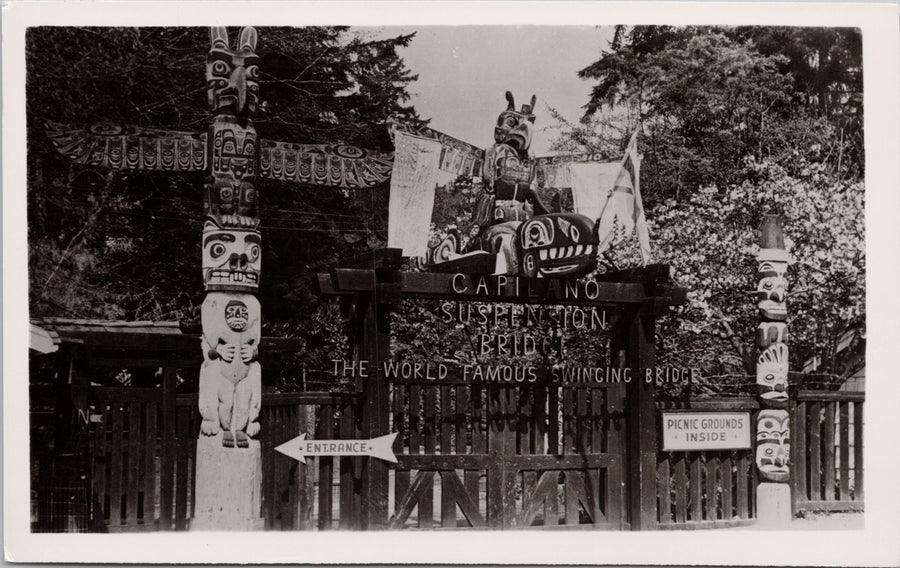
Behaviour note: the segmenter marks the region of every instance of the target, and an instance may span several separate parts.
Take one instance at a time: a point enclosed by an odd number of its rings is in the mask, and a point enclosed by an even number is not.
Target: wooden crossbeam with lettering
[[[393,272],[386,283],[377,271],[357,268],[336,268],[329,274],[317,274],[315,283],[322,295],[341,295],[359,293],[375,293],[379,303],[394,303],[400,299],[424,299],[591,306],[601,307],[631,305],[640,305],[643,313],[660,313],[672,306],[680,305],[686,302],[686,289],[678,286],[647,284],[636,282],[601,282],[590,280],[566,280],[532,279],[508,276],[491,276],[443,273]]]

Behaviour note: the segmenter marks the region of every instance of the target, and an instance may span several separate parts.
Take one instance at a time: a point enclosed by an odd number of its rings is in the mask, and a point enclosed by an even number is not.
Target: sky
[[[576,121],[582,116],[593,82],[577,78],[577,72],[598,59],[612,37],[613,27],[579,26],[420,26],[416,27],[388,27],[366,30],[376,37],[390,37],[415,31],[416,35],[408,47],[398,50],[408,68],[420,78],[409,87],[413,104],[422,118],[431,119],[430,127],[480,147],[487,147],[493,143],[493,127],[499,113],[506,109],[505,91],[513,92],[517,111],[533,94],[537,96],[535,131],[531,151],[534,156],[546,155],[559,130],[554,128],[547,106],[557,109],[567,120]]]

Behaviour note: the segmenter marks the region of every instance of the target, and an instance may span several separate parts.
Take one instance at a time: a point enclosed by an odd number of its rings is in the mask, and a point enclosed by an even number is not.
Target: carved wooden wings
[[[104,167],[116,170],[202,171],[208,170],[207,134],[107,124],[97,124],[86,128],[67,125],[47,121],[46,131],[57,150],[75,162],[83,165]],[[260,139],[259,144],[259,177],[317,185],[325,185],[352,189],[373,186],[390,178],[393,158],[391,154],[364,150],[357,147],[337,144],[296,144]]]

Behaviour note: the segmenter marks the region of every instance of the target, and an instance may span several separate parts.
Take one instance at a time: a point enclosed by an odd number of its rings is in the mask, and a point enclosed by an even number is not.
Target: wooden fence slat
[[[809,498],[807,482],[809,473],[807,467],[808,440],[807,423],[807,401],[798,401],[791,423],[791,430],[797,432],[791,446],[792,469],[794,469],[791,476],[794,483],[794,500],[805,500]]]
[[[160,405],[156,402],[150,401],[144,407],[145,417],[144,439],[143,496],[143,522],[146,526],[155,522],[156,472],[157,442],[157,417]]]
[[[849,416],[849,407],[851,403],[847,401],[838,402],[840,406],[839,441],[840,452],[839,457],[839,476],[840,492],[839,499],[844,500],[850,500],[849,489],[849,475],[850,469],[849,464],[850,446],[849,435],[850,431]]]
[[[274,465],[277,452],[274,451],[273,437],[273,417],[274,407],[262,405],[260,414],[262,466],[262,473],[263,485],[261,499],[262,516],[264,520],[264,529],[269,530],[274,530],[275,512],[275,498]]]
[[[440,423],[439,429],[440,435],[440,454],[450,454],[454,453],[452,448],[453,430],[453,411],[452,413],[453,386],[440,386]]]
[[[579,502],[576,487],[577,480],[580,479],[580,473],[568,472],[564,472],[565,512],[565,525],[579,525]]]
[[[864,403],[860,401],[854,403],[853,412],[854,434],[854,500],[861,502],[864,500],[863,468],[863,417]]]
[[[453,438],[453,423],[452,400],[454,395],[452,386],[440,386],[440,393],[440,454],[453,454],[452,442]],[[441,527],[448,528],[456,526],[456,504],[445,475],[441,473],[439,480],[441,491]]]
[[[689,479],[690,485],[691,507],[691,521],[702,521],[702,487],[700,454],[695,452],[691,453],[690,474]]]
[[[190,436],[190,417],[194,409],[190,407],[178,407],[176,414],[177,441],[176,478],[175,505],[175,530],[184,530],[188,529],[187,508],[187,495],[188,491],[187,484],[188,479],[189,443],[193,441]]]
[[[591,453],[603,453],[605,450],[603,441],[604,437],[604,426],[609,418],[606,408],[604,397],[606,393],[606,389],[596,389],[590,389],[590,415],[589,417],[591,429],[590,448]]]
[[[302,509],[301,505],[302,497],[302,493],[306,472],[306,465],[301,463],[297,460],[292,460],[291,467],[292,474],[289,480],[289,510],[291,514],[289,518],[290,529],[295,530],[299,529],[302,522],[301,515]],[[286,423],[290,429],[288,433],[288,440],[292,435],[297,436],[302,432],[301,415],[301,406],[295,405],[288,408],[288,414]]]
[[[749,488],[748,479],[748,475],[753,468],[748,454],[742,452],[738,460],[737,473],[737,516],[741,519],[746,519],[750,517],[749,512],[749,499],[748,494]]]
[[[332,529],[334,457],[318,457],[318,520],[317,525],[320,530]],[[319,408],[316,435],[316,439],[334,439],[335,406],[329,405],[324,405]]]
[[[469,453],[467,429],[467,414],[469,411],[469,393],[467,385],[460,385],[456,387],[456,405],[454,414],[455,442],[455,453],[460,454],[464,454]],[[465,492],[467,497],[477,513],[480,515],[478,511],[479,495],[477,488],[472,492],[468,492],[468,484],[464,484],[454,474],[454,478],[459,485],[459,490]],[[475,526],[473,521],[463,508],[463,513],[472,525]],[[462,474],[464,481],[468,481],[468,470]]]
[[[533,418],[531,390],[523,385],[518,388],[516,429],[517,437],[516,443],[517,453],[524,454],[529,454],[533,453],[530,446],[531,436],[531,422]]]
[[[548,446],[547,453],[551,455],[561,454],[559,446],[559,423],[560,417],[559,388],[554,385],[547,386],[548,412],[548,419],[547,440]]]
[[[712,521],[716,520],[716,503],[718,491],[717,490],[718,483],[719,457],[713,452],[704,452],[706,455],[706,461],[704,469],[706,473],[706,521]]]
[[[410,435],[406,418],[411,409],[407,410],[407,395],[409,387],[394,382],[392,386],[394,431],[399,432],[394,445],[395,455],[405,454]],[[409,488],[410,480],[410,475],[408,470],[395,469],[394,494],[394,515],[399,508],[400,503]]]
[[[110,508],[109,523],[113,526],[122,525],[122,503],[123,489],[122,485],[123,469],[123,450],[122,445],[123,423],[123,403],[112,402],[112,436],[110,454]]]
[[[729,520],[733,519],[733,486],[734,488],[732,453],[728,453],[722,460],[720,470],[721,485],[722,489],[721,520]]]
[[[482,421],[484,413],[483,388],[479,385],[472,384],[468,385],[469,393],[469,401],[471,408],[469,426],[471,430],[471,454],[482,454],[486,451],[485,447]],[[486,510],[481,508],[481,495],[480,486],[481,470],[466,470],[464,474],[464,484],[467,492],[482,516],[486,516]]]
[[[572,388],[563,388],[563,409],[562,413],[563,425],[563,441],[562,454],[568,454],[576,453],[575,442],[575,435],[577,415],[575,405],[575,396]]]
[[[435,385],[428,385],[424,388],[425,392],[423,431],[424,437],[425,454],[436,454],[437,422],[437,418],[436,414],[437,408],[437,392],[440,387]]]
[[[136,401],[128,404],[128,440],[126,506],[126,517],[128,526],[136,527],[138,518],[137,513],[139,492],[141,447],[141,402]]]
[[[587,454],[590,453],[591,434],[590,419],[587,406],[588,398],[588,389],[583,388],[576,389],[576,440],[575,453]]]
[[[92,448],[92,461],[91,470],[92,490],[94,494],[94,505],[100,509],[93,512],[94,517],[106,522],[106,504],[108,496],[107,478],[106,473],[108,462],[107,427],[110,421],[110,414],[105,403],[101,403],[99,408],[102,418],[101,422],[93,425],[91,430]]]
[[[173,526],[174,503],[175,467],[176,450],[175,446],[176,378],[177,368],[169,366],[164,369],[163,378],[163,387],[161,409],[161,427],[162,425],[160,456],[161,463],[160,502],[160,525],[163,530],[172,530]]]
[[[340,497],[339,510],[339,525],[340,529],[356,528],[355,521],[359,512],[355,509],[354,466],[353,458],[347,457],[339,457],[340,477],[339,493]],[[354,417],[345,406],[341,411],[340,434],[340,439],[354,439]]]
[[[675,484],[676,510],[675,521],[678,523],[684,523],[687,519],[687,502],[688,486],[686,472],[686,453],[680,452],[676,454],[675,469]]]
[[[423,432],[424,454],[434,454],[436,450],[436,406],[438,385],[427,385],[424,387]],[[422,490],[418,508],[418,528],[431,528],[433,524],[434,506],[433,473],[429,478],[433,483]]]
[[[672,521],[671,512],[671,489],[670,485],[671,481],[670,472],[670,459],[671,453],[665,452],[658,461],[659,493],[658,523],[666,523]]]
[[[622,456],[624,444],[623,435],[623,424],[624,420],[620,420],[620,415],[624,390],[624,385],[616,385],[605,391],[606,403],[606,420],[604,450],[611,455]],[[618,461],[613,467],[607,469],[607,485],[606,489],[608,506],[607,517],[614,526],[621,526],[623,519],[623,511],[626,495],[626,488],[623,481],[624,475],[624,458]]]
[[[823,498],[821,482],[821,407],[820,403],[816,401],[809,405],[808,423],[809,439],[809,471],[810,475],[809,488],[809,496],[811,500],[819,500]]]
[[[469,411],[468,388],[464,385],[456,386],[456,405],[454,413],[454,422],[455,436],[454,445],[456,454],[464,454],[469,453],[467,439],[467,414]]]
[[[835,435],[836,401],[826,402],[824,437],[824,478],[825,500],[830,501],[835,500]]]
[[[410,446],[409,454],[421,454],[422,436],[424,426],[422,416],[422,411],[421,386],[417,385],[410,385],[409,390],[410,395],[409,408]]]

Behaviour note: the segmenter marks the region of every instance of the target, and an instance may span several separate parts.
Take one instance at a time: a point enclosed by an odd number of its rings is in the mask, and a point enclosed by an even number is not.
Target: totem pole
[[[260,527],[261,458],[259,441],[250,440],[260,432],[261,368],[258,360],[261,331],[261,307],[255,295],[259,288],[261,263],[261,235],[259,231],[257,177],[351,189],[369,187],[390,178],[393,156],[339,144],[296,144],[259,139],[250,119],[259,105],[259,58],[256,53],[257,31],[249,26],[241,29],[235,50],[230,47],[226,27],[210,28],[211,45],[206,64],[207,100],[214,119],[206,133],[184,132],[104,124],[83,128],[47,122],[47,133],[58,150],[76,163],[118,170],[205,171],[209,172],[203,191],[202,275],[206,295],[201,311],[203,361],[199,379],[199,409],[203,420],[197,449],[194,529],[246,530]]]
[[[756,448],[756,464],[760,480],[757,490],[757,514],[760,525],[783,526],[791,521],[791,507],[789,477],[790,436],[788,402],[788,366],[786,290],[785,274],[790,260],[784,244],[779,216],[770,215],[766,217],[762,226],[758,266],[757,304],[760,320],[757,330],[756,342],[761,351],[757,364],[756,384],[760,410],[757,421]]]

